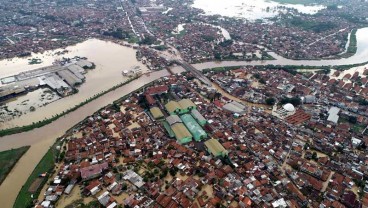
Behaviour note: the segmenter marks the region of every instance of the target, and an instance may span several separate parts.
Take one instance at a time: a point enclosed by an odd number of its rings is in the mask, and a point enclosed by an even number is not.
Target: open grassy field
[[[0,186],[6,177],[10,172],[17,162],[29,148],[29,146],[25,146],[17,149],[13,149],[1,152],[0,153]]]

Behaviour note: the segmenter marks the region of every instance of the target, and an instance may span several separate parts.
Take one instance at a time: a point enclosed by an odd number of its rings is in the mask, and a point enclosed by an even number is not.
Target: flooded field
[[[204,0],[195,0],[192,7],[204,10],[206,15],[219,15],[238,18],[243,18],[252,21],[259,19],[270,18],[275,16],[281,12],[286,12],[287,9],[294,9],[301,13],[310,14],[315,14],[320,10],[325,8],[325,6],[319,5],[312,5],[308,6],[301,4],[281,4],[277,2],[266,0],[235,0],[227,1],[225,6],[223,0],[210,0],[212,1]]]
[[[18,192],[36,165],[47,151],[48,148],[55,142],[56,138],[61,137],[65,132],[67,130],[88,116],[92,114],[102,107],[109,104],[123,96],[148,83],[164,76],[168,76],[170,74],[165,70],[152,72],[149,76],[145,75],[134,81],[114,91],[110,92],[72,112],[48,125],[31,131],[13,135],[5,136],[0,139],[0,151],[6,150],[27,145],[31,145],[31,147],[28,151],[19,161],[0,187],[0,200],[2,202],[2,207],[6,208],[11,207],[16,197]]]
[[[34,91],[28,93],[28,94],[13,98],[4,102],[0,103],[0,123],[4,123],[9,122],[14,119],[20,116],[24,116],[26,114],[34,111],[38,108],[40,108],[61,98],[57,93],[47,88],[42,89],[38,89]]]
[[[87,57],[89,61],[95,64],[96,68],[85,74],[86,80],[78,89],[79,93],[57,100],[57,96],[51,97],[47,96],[43,101],[38,100],[41,98],[35,98],[36,91],[23,96],[16,99],[18,102],[7,102],[7,106],[11,106],[20,108],[19,101],[29,100],[36,109],[33,111],[27,110],[20,118],[17,112],[12,115],[4,117],[2,123],[0,115],[0,129],[2,129],[30,124],[53,116],[66,110],[99,93],[129,79],[122,75],[122,71],[130,69],[137,66],[145,73],[149,70],[144,65],[135,59],[136,50],[113,43],[95,39],[91,39],[79,44],[65,48],[70,52],[62,55],[54,55],[58,50],[47,52],[41,56],[40,54],[34,56],[41,57],[44,65],[50,65],[56,59],[63,57],[71,58],[77,56]],[[0,77],[5,76],[22,71],[28,70],[35,65],[23,64],[22,68],[18,63],[18,67],[14,67],[13,61],[6,61],[2,60],[0,64],[1,70]],[[51,98],[53,102],[47,105],[43,105]],[[25,108],[30,107],[29,105],[24,105]],[[37,68],[42,66],[38,64]]]

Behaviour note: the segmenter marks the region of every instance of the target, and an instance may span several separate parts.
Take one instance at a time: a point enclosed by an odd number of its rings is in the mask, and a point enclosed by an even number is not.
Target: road
[[[346,30],[348,28],[343,28],[345,29],[342,29],[336,32],[326,36],[315,41],[308,45],[309,46],[313,45],[318,42],[322,40],[324,40],[329,37],[333,36]]]
[[[188,63],[183,61],[176,60],[175,62],[176,62],[180,65],[187,71],[191,72],[192,74],[196,76],[197,80],[198,79],[205,84],[210,87],[212,86],[212,84],[210,80],[198,70]]]

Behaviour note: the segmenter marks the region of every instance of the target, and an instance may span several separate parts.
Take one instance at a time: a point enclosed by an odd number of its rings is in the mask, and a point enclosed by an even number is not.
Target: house
[[[95,181],[91,181],[89,185],[85,187],[84,191],[85,195],[90,195],[94,196],[95,195],[100,191],[101,191],[102,187],[100,182],[97,180],[93,180]]]
[[[80,169],[82,180],[82,181],[86,181],[100,176],[102,175],[102,172],[108,168],[108,164],[107,162],[103,162],[105,163],[97,164],[86,167]]]

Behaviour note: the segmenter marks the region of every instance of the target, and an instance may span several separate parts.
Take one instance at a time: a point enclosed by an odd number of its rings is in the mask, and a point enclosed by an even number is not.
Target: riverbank
[[[211,72],[216,72],[216,73],[234,70],[246,66],[251,66],[256,68],[273,69],[295,70],[301,70],[299,69],[308,70],[328,70],[333,69],[342,71],[345,70],[355,67],[363,66],[368,64],[368,62],[364,62],[364,63],[348,65],[330,66],[306,66],[300,65],[302,66],[296,65],[283,65],[285,66],[279,65],[271,65],[273,64],[267,65],[245,65],[217,67],[211,68],[202,69],[203,74],[204,73]]]
[[[0,186],[6,177],[11,171],[21,157],[27,152],[30,147],[31,146],[24,146],[26,147],[22,147],[15,149],[13,149],[5,151],[0,152]]]
[[[27,113],[20,116],[8,117],[5,115],[0,115],[0,129],[7,129],[17,127],[30,125],[59,114],[92,97],[101,92],[109,89],[127,80],[129,78],[122,75],[122,71],[131,69],[136,67],[140,68],[142,73],[146,73],[150,71],[147,67],[136,59],[136,50],[132,48],[126,47],[112,42],[108,42],[96,39],[91,39],[73,46],[67,47],[68,53],[58,55],[54,55],[57,50],[48,52],[44,54],[43,63],[51,64],[54,60],[62,57],[69,58],[80,56],[86,57],[89,61],[96,64],[96,68],[85,75],[86,79],[85,83],[77,88],[79,93],[71,95],[37,108],[31,112],[27,111]],[[15,71],[27,71],[29,66],[27,64],[23,65],[18,65],[14,69],[12,63],[3,64],[3,61],[0,65],[1,70],[0,75],[5,74],[11,74]],[[32,99],[31,95],[24,95],[24,96],[17,98],[25,100]],[[21,105],[17,106],[11,105],[15,108],[21,108]]]
[[[54,171],[55,163],[60,151],[56,146],[60,146],[61,142],[59,139],[47,152],[42,158],[24,184],[18,194],[14,204],[12,208],[18,208],[31,207],[33,199],[36,199],[40,192],[40,191],[45,184],[47,180],[49,174],[50,174]],[[45,176],[42,175],[45,174]]]
[[[112,91],[125,85],[138,78],[139,77],[132,77],[134,78],[130,78],[126,81],[120,84],[116,85],[109,89],[101,92],[97,94],[90,98],[89,98],[82,102],[67,110],[62,112],[61,114],[57,114],[53,116],[50,118],[45,118],[44,120],[33,123],[29,125],[1,130],[0,131],[0,137],[8,135],[15,134],[23,132],[30,131],[36,128],[39,128],[46,125],[51,123],[56,120],[68,114],[69,113],[74,111],[84,105],[106,94],[107,93]]]

